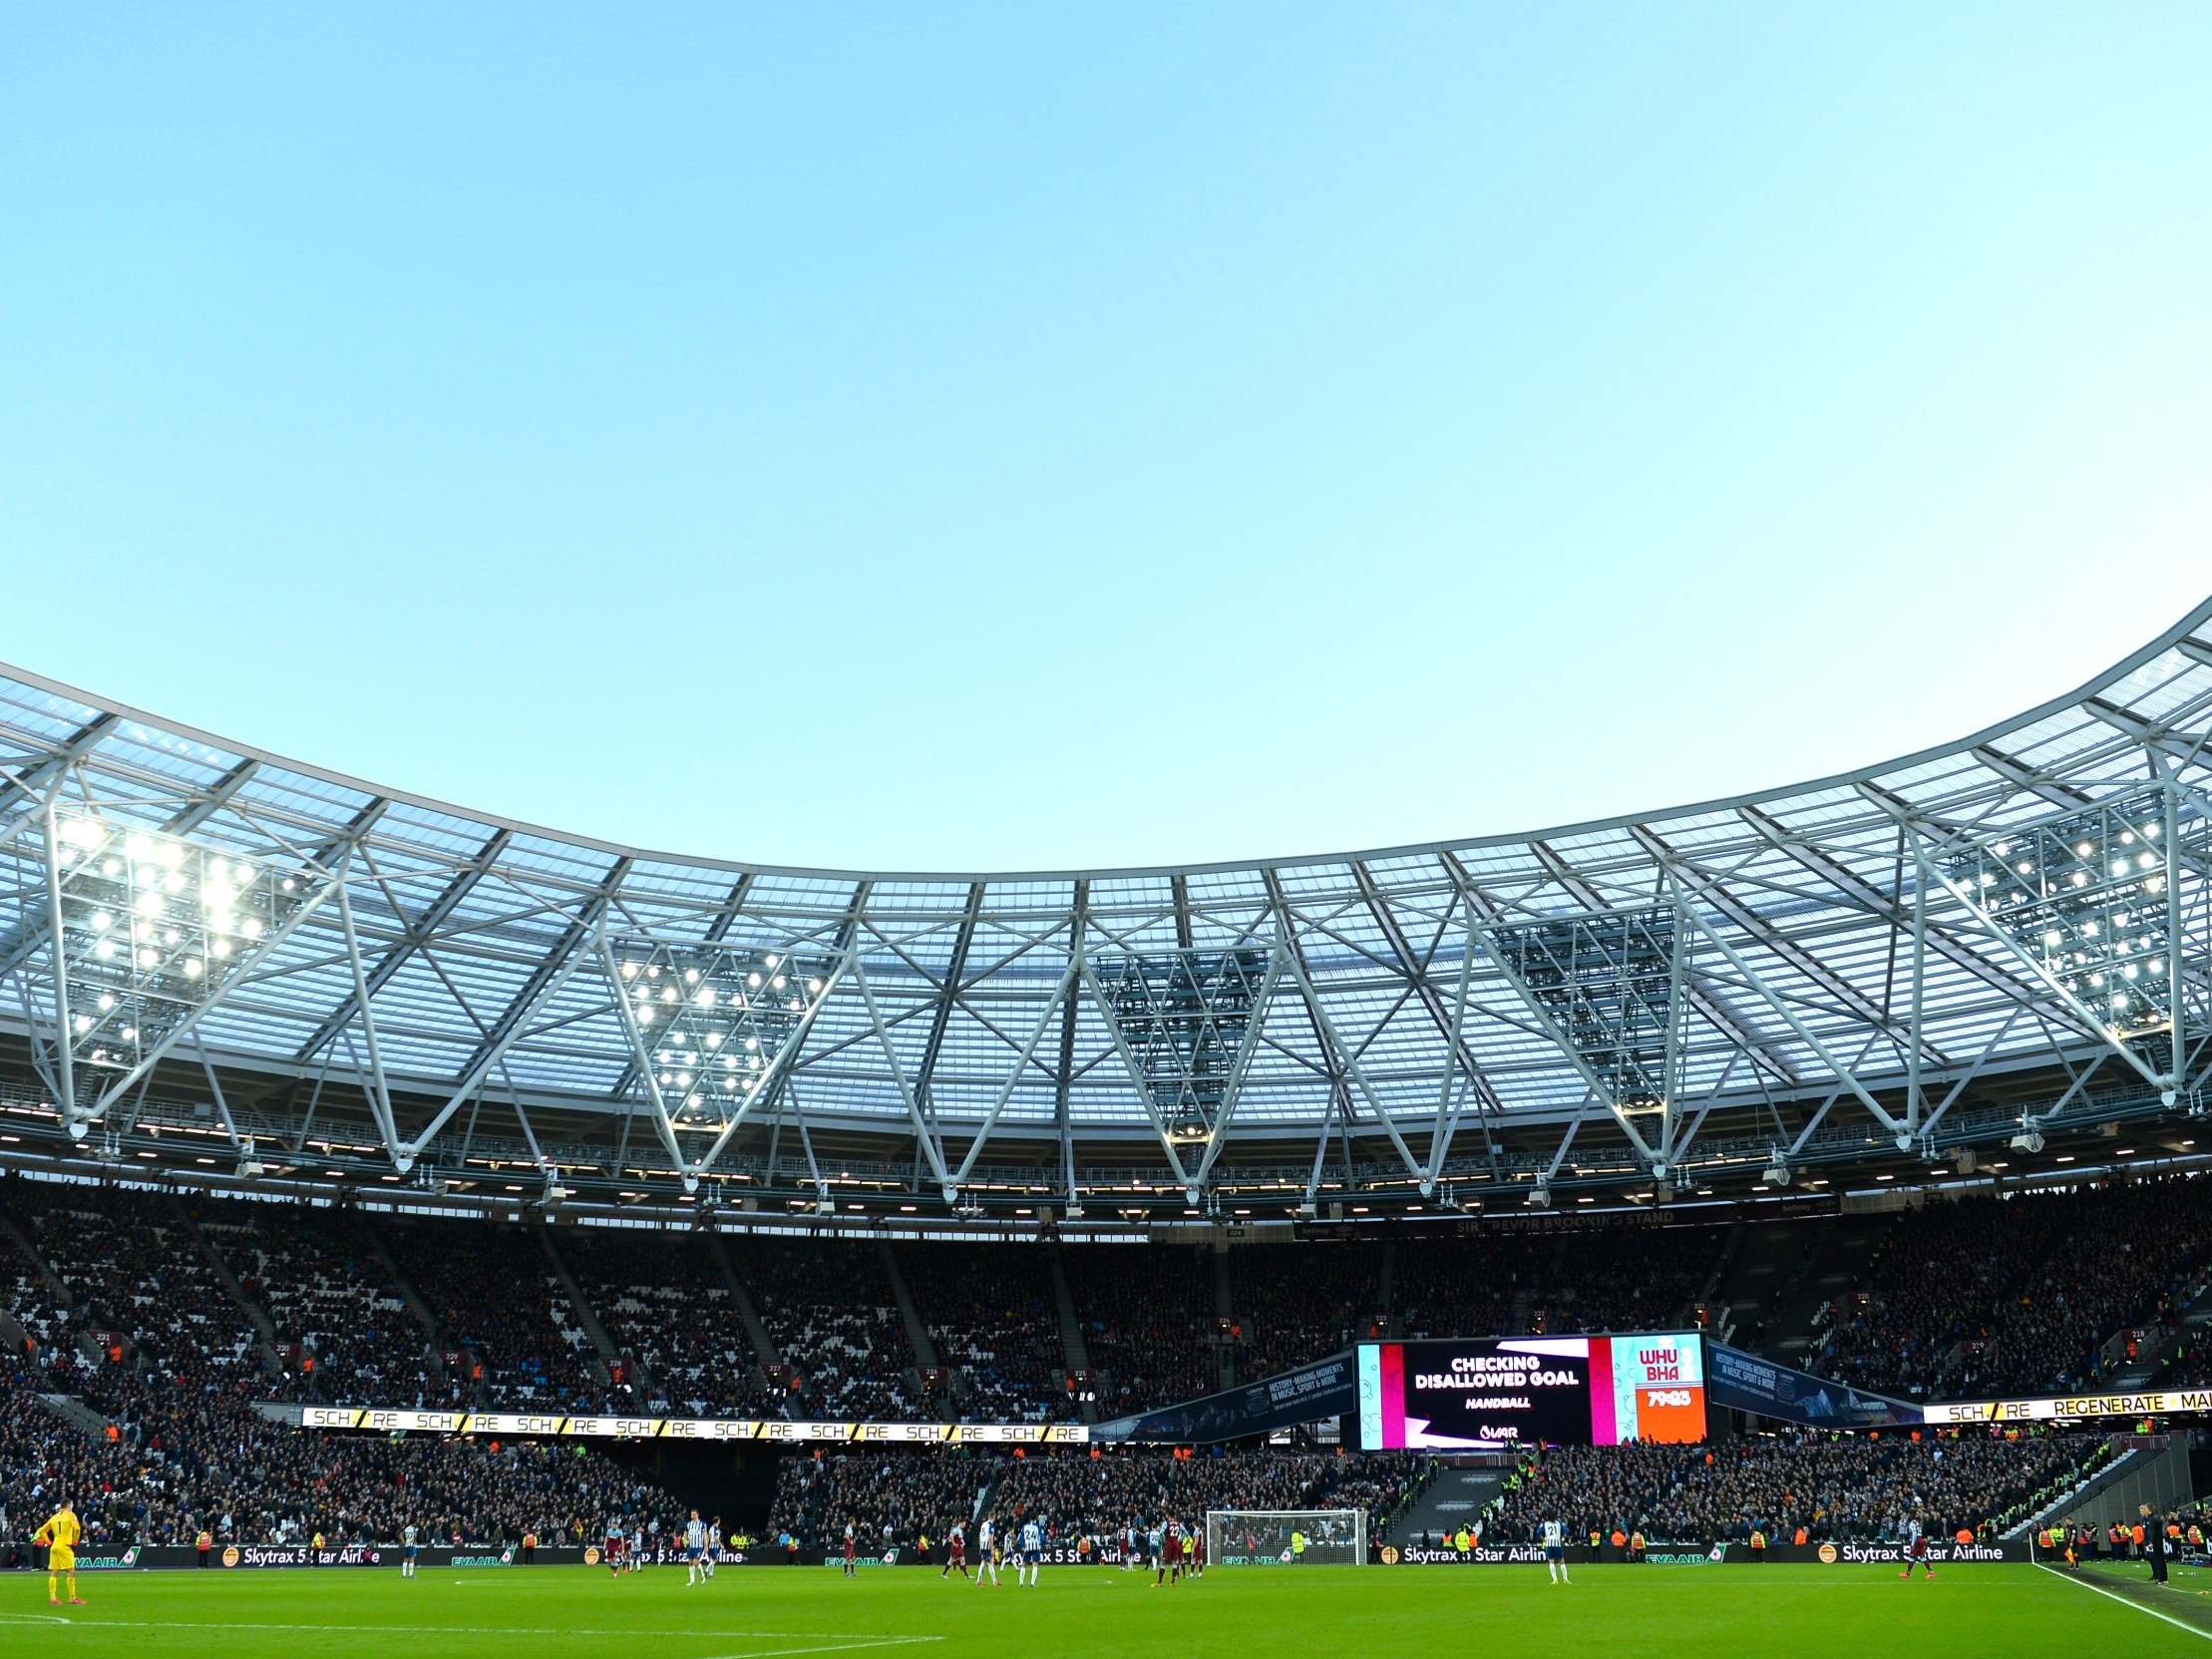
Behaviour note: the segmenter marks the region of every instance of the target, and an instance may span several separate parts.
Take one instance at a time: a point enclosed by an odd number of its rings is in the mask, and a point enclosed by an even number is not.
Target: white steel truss
[[[225,1134],[328,1149],[334,1167],[363,1144],[399,1175],[429,1157],[592,1166],[634,1187],[796,1166],[818,1194],[874,1152],[942,1195],[1168,1190],[1190,1201],[1273,1169],[1290,1197],[1554,1177],[1629,1181],[1757,1140],[1799,1158],[1875,1136],[1901,1146],[1984,1133],[1998,1078],[2048,1079],[2035,1118],[2189,1107],[2212,1076],[2212,890],[2205,793],[2212,788],[2212,602],[2087,685],[1959,742],[1800,787],[1575,827],[1334,857],[1157,870],[896,876],[742,865],[616,848],[389,792],[0,668],[0,1026],[59,1130],[137,1125],[163,1088],[196,1089]],[[774,1007],[728,1001],[775,958],[799,969]],[[623,965],[656,987],[641,1006]]]

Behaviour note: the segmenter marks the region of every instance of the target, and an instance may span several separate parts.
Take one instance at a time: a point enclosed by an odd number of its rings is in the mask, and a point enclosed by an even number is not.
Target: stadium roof
[[[544,1162],[658,1191],[741,1173],[829,1188],[825,1165],[861,1159],[934,1202],[1008,1181],[1028,1192],[1291,1188],[1295,1195],[1555,1179],[1689,1180],[1712,1159],[1808,1162],[1877,1144],[1926,1155],[2018,1124],[2188,1111],[2203,1081],[2212,655],[2212,602],[2079,689],[1955,743],[1790,788],[1546,830],[1345,854],[1166,868],[1010,873],[877,873],[764,866],[614,846],[399,793],[199,732],[15,669],[0,669],[0,1023],[15,1038],[24,1119],[98,1143],[172,1121],[282,1140],[302,1160],[411,1172]]]

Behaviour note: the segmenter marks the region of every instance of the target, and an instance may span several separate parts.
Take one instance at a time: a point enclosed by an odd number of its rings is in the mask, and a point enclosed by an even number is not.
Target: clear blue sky
[[[928,868],[1052,867],[1300,852],[1507,830],[1779,783],[1947,738],[2078,681],[2212,591],[2212,6],[1976,5],[109,6],[17,2],[0,11],[0,657],[277,751],[470,805],[659,847],[768,861]]]

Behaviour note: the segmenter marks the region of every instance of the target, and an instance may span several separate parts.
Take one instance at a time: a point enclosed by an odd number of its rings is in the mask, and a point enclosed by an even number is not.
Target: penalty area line
[[[2212,1641],[2212,1633],[2111,1590],[2061,1572],[2038,1561],[2038,1568],[2063,1582],[2070,1583],[2138,1612],[2145,1614],[2202,1639]]]

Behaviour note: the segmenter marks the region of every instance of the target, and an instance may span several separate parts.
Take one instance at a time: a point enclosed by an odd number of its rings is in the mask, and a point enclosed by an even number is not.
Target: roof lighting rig
[[[671,1117],[682,1127],[718,1128],[732,1110],[769,1082],[775,1059],[820,1002],[837,970],[833,959],[785,950],[680,946],[635,942],[614,947],[618,985],[653,1083]]]
[[[2183,847],[2202,838],[2206,821],[2191,799],[2170,787],[2143,791],[1952,846],[1937,868],[1940,880],[2116,1045],[2126,1048],[2161,1081],[2171,1082],[2176,1013],[2185,1010],[2184,960],[2190,948],[2183,907]]]
[[[601,936],[600,951],[641,1086],[685,1190],[692,1192],[756,1105],[768,1100],[803,1046],[814,1019],[851,964],[851,954],[802,944],[744,946]],[[686,1133],[711,1136],[702,1150],[691,1152],[679,1136]]]
[[[57,809],[49,816],[43,916],[27,900],[20,938],[47,940],[55,1040],[49,1055],[56,1094],[68,1098],[71,1133],[78,1138],[115,1097],[138,1081],[231,988],[244,979],[333,888],[328,874],[314,867],[243,855],[168,833],[120,824],[95,811]]]

